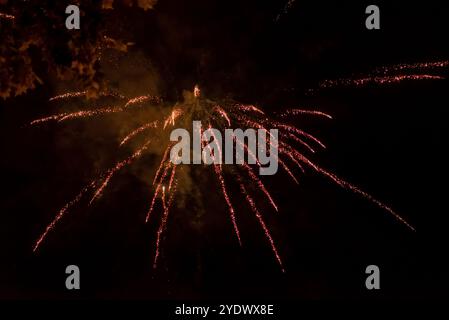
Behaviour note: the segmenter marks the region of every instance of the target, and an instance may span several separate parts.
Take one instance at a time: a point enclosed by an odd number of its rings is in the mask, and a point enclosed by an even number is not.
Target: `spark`
[[[163,232],[166,227],[169,211],[171,207],[176,191],[177,181],[175,181],[173,185],[173,189],[170,195],[168,203],[166,206],[164,204],[164,210],[163,214],[159,228],[157,232],[156,246],[154,259],[153,264],[153,266],[154,270],[157,266],[157,263],[160,252],[160,243],[161,237]],[[163,188],[164,196],[165,198],[165,187]]]
[[[69,99],[71,99],[84,96],[87,94],[87,91],[80,91],[78,92],[70,92],[55,96],[49,99],[50,102],[55,101]]]
[[[413,70],[422,70],[429,69],[444,68],[449,66],[449,61],[436,61],[432,62],[428,62],[408,63],[399,64],[388,66],[383,66],[376,69],[376,73],[389,73],[398,71]]]
[[[290,109],[280,114],[280,117],[284,117],[283,118],[291,116],[295,116],[305,114],[320,116],[327,117],[325,118],[332,119],[332,116],[326,113],[320,111],[314,110],[293,109]]]
[[[360,87],[372,84],[384,85],[387,84],[399,83],[405,81],[433,80],[442,80],[446,77],[436,75],[422,74],[414,74],[410,75],[406,75],[384,76],[372,76],[361,78],[344,78],[336,80],[327,80],[321,83],[320,88],[330,88],[338,86],[351,86]]]
[[[170,191],[172,187],[174,179],[176,173],[176,169],[177,165],[174,164],[172,170],[169,182],[168,191]]]
[[[136,97],[129,100],[128,101],[125,105],[124,108],[128,108],[131,106],[146,103],[144,102],[148,102],[152,104],[159,104],[163,101],[162,100],[159,96],[144,95],[142,96]]]
[[[287,135],[282,135],[285,137],[287,137],[299,143],[308,149],[310,152],[315,153],[316,151],[310,145],[300,138],[295,135],[291,133],[287,133]]]
[[[102,115],[106,114],[117,113],[123,111],[123,109],[119,107],[109,107],[93,110],[87,110],[79,111],[71,113],[62,113],[42,118],[31,121],[29,124],[31,126],[44,123],[51,121],[55,121],[60,122],[71,119],[81,118],[85,118]]]
[[[226,186],[225,181],[223,176],[222,165],[218,164],[219,165],[215,164],[214,168],[216,175],[221,187],[222,193],[227,204],[229,213],[234,229],[236,235],[238,239],[240,246],[242,245],[239,228],[238,228],[235,216],[235,211],[230,199]],[[222,157],[221,150],[218,144],[218,156],[221,160]],[[216,140],[216,137],[212,130],[212,137],[213,136],[214,140]],[[208,144],[209,152],[211,152],[211,149],[210,144]],[[209,125],[209,129],[213,128],[212,127],[210,123]],[[212,156],[215,158],[215,155]],[[204,145],[204,140],[203,143]]]
[[[138,134],[152,128],[157,128],[158,122],[157,120],[150,122],[136,129],[131,132],[121,140],[120,145],[121,146],[128,142],[128,141],[134,137]]]
[[[165,186],[162,186],[162,202],[164,210],[166,209],[165,193]]]
[[[162,158],[159,166],[157,170],[152,184],[154,185],[155,184],[161,170],[161,169],[165,163],[165,162],[170,151],[171,146],[169,145],[165,150],[165,151]]]
[[[253,105],[245,105],[239,104],[235,107],[241,111],[246,112],[253,112],[263,114],[261,115],[265,114],[262,110]]]
[[[80,111],[72,113],[66,114],[58,119],[57,118],[58,122],[60,122],[71,119],[82,118],[90,117],[107,114],[121,112],[123,111],[123,108],[119,107],[105,107],[107,108],[103,108],[94,110],[90,110]]]
[[[260,167],[261,167],[261,164],[256,156],[248,147],[244,142],[240,141],[240,139],[236,139],[234,136],[234,141],[241,147],[245,150],[248,155],[249,158],[250,156],[252,160]],[[243,157],[242,161],[244,162],[244,154]]]
[[[271,195],[262,182],[257,176],[252,169],[248,164],[244,163],[243,166],[247,171],[249,176],[257,185],[260,190],[264,193],[275,210],[276,211],[278,211],[278,208],[276,204]]]
[[[327,148],[326,147],[319,139],[312,135],[302,130],[297,128],[294,126],[281,123],[277,122],[271,122],[275,127],[284,129],[288,132],[294,134],[300,135],[305,137],[313,141],[323,148]]]
[[[315,164],[303,155],[298,152],[294,150],[293,151],[295,154],[301,161],[309,166],[317,172],[329,178],[338,185],[344,189],[346,189],[360,195],[378,206],[392,215],[399,221],[413,231],[416,231],[414,227],[389,207],[384,204],[373,197],[369,194],[348,182],[336,176],[335,174],[331,173]]]
[[[279,162],[283,168],[291,178],[296,184],[299,184],[299,182],[297,178],[295,176],[291,171],[289,167],[287,166],[283,160],[279,159]]]
[[[303,167],[300,163],[296,158],[291,150],[293,149],[288,145],[282,143],[281,146],[280,150],[281,154],[283,154],[287,156],[291,159],[291,161],[295,163],[302,172],[305,173],[305,171]]]
[[[29,125],[34,125],[43,123],[54,120],[60,122],[71,119],[84,118],[108,114],[124,112],[131,107],[136,106],[143,104],[147,102],[151,104],[158,104],[163,100],[159,97],[155,96],[145,95],[146,96],[141,96],[127,100],[126,104],[123,107],[118,105],[116,106],[104,107],[96,109],[88,110],[83,110],[75,112],[69,113],[66,112],[34,120],[29,123]],[[71,92],[63,94],[50,98],[49,101],[53,101],[62,100],[79,97],[86,95],[88,91],[81,91],[77,92]],[[104,92],[99,94],[102,96],[109,96],[114,97],[120,99],[125,99],[125,97],[121,95],[113,93]],[[133,131],[129,134],[133,137]],[[177,113],[176,116],[180,116]],[[136,133],[135,134],[139,133],[140,131]]]
[[[55,96],[49,99],[50,102],[64,100],[66,100],[81,97],[85,97],[88,93],[88,91],[78,91],[74,92],[70,92],[58,95]],[[117,93],[109,92],[100,92],[99,95],[101,97],[112,97],[121,99],[125,99],[125,96],[121,95]]]
[[[342,86],[345,87],[363,87],[371,84],[384,85],[394,84],[406,81],[445,80],[445,77],[441,75],[429,74],[430,70],[447,68],[449,65],[449,61],[436,61],[434,62],[405,63],[378,67],[372,72],[364,76],[355,76],[347,78],[341,78],[334,80],[328,80],[322,81],[319,85],[320,88],[330,88]],[[412,74],[404,72],[414,72]]]
[[[62,113],[62,114],[55,115],[46,117],[39,119],[34,120],[30,122],[30,125],[34,125],[38,124],[43,123],[54,120],[58,120],[63,117],[69,114],[65,113]]]

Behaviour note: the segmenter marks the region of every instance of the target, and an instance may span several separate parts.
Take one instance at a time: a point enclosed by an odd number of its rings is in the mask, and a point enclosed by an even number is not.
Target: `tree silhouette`
[[[106,48],[126,52],[130,44],[114,38],[108,35],[106,25],[111,11],[133,6],[146,10],[153,8],[158,0],[82,0],[69,2],[52,0],[47,1],[35,0],[22,1],[0,0],[0,96],[5,99],[9,97],[21,95],[39,84],[43,84],[47,75],[55,75],[58,79],[75,81],[86,90],[88,97],[95,97],[104,85],[101,80],[101,75],[98,71],[102,51]],[[65,26],[65,7],[70,4],[76,4],[80,7],[81,21],[80,30],[68,30]]]

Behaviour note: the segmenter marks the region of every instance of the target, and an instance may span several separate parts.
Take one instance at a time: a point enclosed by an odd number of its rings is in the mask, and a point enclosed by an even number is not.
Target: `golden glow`
[[[200,97],[201,93],[201,91],[198,85],[195,85],[194,90],[194,97],[196,97],[196,98]]]

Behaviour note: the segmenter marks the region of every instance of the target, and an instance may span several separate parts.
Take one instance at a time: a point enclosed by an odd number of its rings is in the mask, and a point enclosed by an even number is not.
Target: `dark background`
[[[113,150],[106,131],[104,140],[85,137],[82,125],[68,124],[72,133],[63,147],[56,138],[62,130],[56,125],[32,130],[22,127],[29,120],[56,111],[46,102],[54,93],[53,86],[42,86],[24,96],[4,101],[1,106],[2,186],[0,206],[0,297],[8,299],[22,298],[218,299],[222,298],[323,299],[440,298],[447,295],[447,204],[446,189],[448,133],[446,129],[449,81],[404,82],[392,85],[327,90],[311,95],[306,93],[321,80],[366,72],[386,64],[443,60],[448,59],[448,23],[443,1],[429,1],[415,5],[405,1],[376,2],[381,11],[381,30],[369,31],[365,28],[365,9],[369,2],[297,1],[288,12],[275,21],[285,1],[185,1],[161,0],[152,13],[123,8],[115,32],[124,33],[150,58],[162,80],[160,90],[166,99],[176,101],[184,90],[198,82],[206,96],[232,96],[239,101],[257,104],[268,110],[297,106],[316,107],[333,115],[334,121],[309,121],[307,129],[322,139],[330,147],[316,157],[318,162],[390,205],[417,228],[413,233],[377,207],[313,174],[306,174],[298,187],[281,175],[268,184],[281,206],[279,215],[267,211],[266,216],[287,271],[284,275],[276,263],[256,220],[237,204],[244,248],[237,245],[222,201],[216,201],[217,188],[206,186],[202,190],[208,210],[200,222],[191,223],[195,208],[171,212],[158,270],[152,270],[156,224],[144,225],[143,220],[148,204],[148,187],[129,173],[121,174],[99,203],[88,209],[81,207],[71,212],[49,236],[38,254],[32,254],[32,244],[54,215],[95,173],[95,150]],[[65,288],[65,266],[76,263],[81,269],[81,291],[68,292]],[[381,291],[365,290],[365,267],[370,264],[379,265],[381,272]]]

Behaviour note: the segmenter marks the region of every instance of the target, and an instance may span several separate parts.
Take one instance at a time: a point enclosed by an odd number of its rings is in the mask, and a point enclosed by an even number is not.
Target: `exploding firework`
[[[191,129],[192,120],[199,120],[207,128],[216,128],[220,130],[235,128],[256,128],[270,134],[270,129],[278,129],[279,135],[277,160],[284,172],[290,177],[293,182],[298,183],[297,168],[301,172],[312,171],[326,178],[333,183],[362,197],[382,209],[411,230],[415,230],[413,226],[389,207],[362,190],[318,165],[310,158],[314,153],[326,147],[318,138],[290,123],[289,120],[297,116],[308,116],[332,119],[330,115],[318,110],[290,109],[279,113],[269,114],[257,106],[239,103],[233,100],[213,101],[203,97],[199,87],[195,86],[193,92],[186,93],[182,102],[169,107],[164,107],[158,118],[150,117],[144,124],[129,131],[120,140],[118,147],[122,146],[139,135],[148,135],[147,139],[126,159],[118,162],[89,184],[73,199],[63,207],[38,238],[33,247],[34,251],[38,250],[47,236],[67,213],[85,197],[89,197],[89,205],[100,198],[116,173],[136,161],[149,151],[160,155],[160,161],[153,177],[148,182],[152,189],[148,204],[145,222],[150,221],[156,208],[163,208],[156,236],[153,267],[156,268],[159,259],[162,237],[167,228],[169,213],[176,203],[177,193],[183,183],[183,177],[179,175],[185,165],[177,165],[172,162],[171,151],[174,144],[169,138],[169,134],[173,128]],[[255,174],[255,169],[260,168],[261,164],[246,142],[236,142],[235,146],[245,150],[248,161],[238,165],[216,164],[212,166],[213,170],[208,170],[204,164],[200,168],[216,177],[218,190],[222,197],[228,211],[230,223],[234,231],[237,241],[242,245],[238,223],[238,217],[234,206],[235,196],[229,186],[229,179],[238,184],[241,197],[245,199],[249,211],[253,213],[264,233],[268,244],[281,270],[285,270],[275,242],[265,221],[256,199],[261,198],[277,213],[279,206],[262,180]],[[117,105],[69,113],[61,113],[32,121],[30,125],[34,126],[53,121],[58,122],[95,117],[113,113],[122,113],[134,108],[150,108],[163,103],[160,98],[148,95],[127,99],[123,96],[104,93],[120,101]],[[375,76],[367,77],[372,81],[383,84],[410,79],[388,74],[395,71],[430,69],[448,66],[447,62],[392,66],[376,69]],[[85,91],[65,94],[49,99],[53,102],[85,96]],[[365,83],[365,80],[356,78],[327,84],[338,85]],[[410,80],[427,80],[426,75],[412,76]],[[219,158],[224,150],[219,149]],[[251,191],[248,186],[256,186]],[[162,153],[153,150],[160,150],[162,145]],[[274,143],[270,137],[269,144]]]

